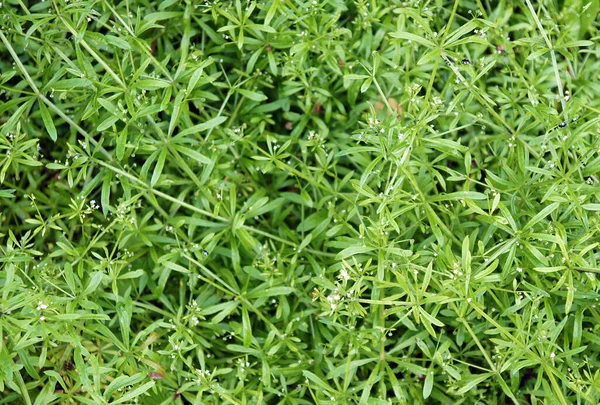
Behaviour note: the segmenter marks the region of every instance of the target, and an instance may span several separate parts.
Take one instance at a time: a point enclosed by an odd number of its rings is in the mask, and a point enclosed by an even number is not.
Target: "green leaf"
[[[426,311],[423,308],[419,307],[419,313],[431,323],[439,327],[444,327],[444,323],[440,321],[436,318],[434,317]]]
[[[108,100],[102,98],[98,98],[97,100],[100,105],[101,105],[109,112],[113,115],[115,115],[115,116],[119,114],[119,112],[117,108],[113,103]]]
[[[0,198],[15,198],[15,194],[14,196],[15,190],[13,189],[3,189],[5,190],[0,190]]]
[[[267,99],[267,96],[259,92],[251,91],[246,89],[238,88],[237,91],[238,92],[243,96],[251,100],[259,102]]]
[[[242,305],[242,326],[243,342],[245,347],[250,347],[252,340],[253,335],[252,332],[252,327],[248,311],[246,307]]]
[[[257,350],[249,347],[238,345],[233,344],[229,344],[228,346],[227,344],[227,349],[233,351],[233,352],[250,354],[252,355],[259,356],[261,355],[260,351]]]
[[[113,126],[119,119],[119,117],[114,115],[111,115],[100,124],[98,125],[97,130],[97,131],[101,132]]]
[[[125,273],[126,274],[119,275],[119,279],[123,280],[124,279],[131,279],[138,278],[146,274],[144,270],[140,269],[133,271]]]
[[[582,8],[580,16],[580,21],[579,38],[583,38],[591,25],[596,19],[598,12],[600,1],[598,0],[584,0],[579,4],[582,4]]]
[[[306,232],[312,230],[328,218],[328,215],[327,211],[323,210],[312,214],[306,218],[298,225],[297,230],[299,232]]]
[[[260,288],[256,291],[251,292],[248,294],[248,298],[252,298],[271,297],[290,294],[296,291],[294,287],[290,287],[280,286],[282,287]]]
[[[171,119],[169,125],[168,131],[168,135],[171,136],[178,122],[182,104],[186,96],[186,93],[183,89],[178,92],[173,105],[173,110],[171,114]]]
[[[157,183],[162,173],[167,155],[167,150],[165,147],[160,153],[156,164],[152,175],[150,185],[153,186]]]
[[[105,399],[110,399],[111,397],[119,388],[123,388],[129,385],[134,385],[138,384],[148,377],[142,373],[138,373],[131,376],[123,375],[119,376],[112,381],[105,390],[103,396],[104,394]]]
[[[366,359],[353,360],[349,363],[344,363],[332,370],[327,374],[327,379],[338,378],[343,377],[346,373],[350,373],[359,367],[379,360],[376,358],[370,358]]]
[[[553,212],[559,207],[560,203],[556,202],[555,202],[546,207],[535,215],[524,227],[523,229],[525,230],[529,230],[533,228],[533,226],[545,218]]]
[[[124,156],[125,148],[127,142],[128,136],[128,126],[125,126],[123,130],[119,133],[117,140],[116,147],[116,152],[117,158],[118,160],[122,160]]]
[[[443,194],[429,198],[429,201],[436,201],[434,202],[443,201],[454,201],[467,199],[476,200],[486,200],[487,196],[484,193],[465,191],[461,191],[459,192],[455,192]]]
[[[204,72],[205,67],[206,67],[211,64],[212,64],[213,60],[212,59],[208,59],[204,61],[203,61],[199,67],[197,67],[191,77],[187,87],[187,94],[191,94],[192,92],[195,88],[199,80],[202,76]]]
[[[465,394],[477,385],[493,376],[495,374],[490,372],[491,373],[484,373],[479,375],[471,376],[467,379],[461,380],[466,383],[456,391],[456,395],[463,395]]]
[[[82,296],[86,296],[94,292],[97,288],[101,282],[103,278],[103,274],[100,270],[91,274],[89,281],[86,287],[82,293]]]
[[[554,266],[552,267],[535,267],[534,270],[543,273],[551,273],[560,271],[568,269],[564,266]]]
[[[423,398],[426,399],[430,397],[433,388],[434,382],[434,373],[433,371],[429,371],[426,376],[423,387]]]
[[[165,267],[176,271],[182,273],[186,274],[190,273],[190,270],[180,265],[170,261],[166,261],[162,263]]]
[[[315,384],[316,386],[326,390],[326,391],[330,392],[334,391],[330,386],[325,383],[322,379],[313,373],[307,370],[303,370],[302,372],[305,378],[306,378]]]
[[[110,203],[110,198],[112,181],[113,175],[109,170],[104,173],[103,183],[101,193],[101,206],[103,214],[106,216],[108,212]]]
[[[359,74],[347,74],[343,76],[345,80],[362,80],[370,78],[370,76],[369,75]]]
[[[54,383],[48,383],[44,385],[44,386],[37,396],[33,405],[44,405],[49,404],[55,401],[59,397],[55,392],[56,388]]]
[[[273,0],[268,10],[264,23],[267,27],[268,26],[275,15],[280,6],[280,0]]]
[[[31,104],[33,102],[31,98],[29,100],[22,104],[11,116],[6,122],[0,131],[0,135],[4,137],[13,130],[19,120],[19,119],[24,112]]]
[[[336,260],[340,260],[353,256],[360,254],[368,253],[373,251],[376,249],[371,247],[365,246],[352,246],[344,249],[336,255]]]
[[[202,314],[211,315],[209,314],[218,313],[212,318],[212,322],[217,324],[221,322],[238,307],[240,301],[231,301],[216,305],[214,307],[207,309],[202,310]]]
[[[204,164],[210,164],[212,163],[211,159],[196,151],[186,147],[180,146],[176,146],[176,150],[186,155],[195,160],[199,163]]]
[[[51,116],[47,108],[44,103],[40,99],[39,104],[41,116],[46,130],[53,141],[56,142],[57,138],[57,134],[55,126]]]
[[[219,125],[227,120],[227,117],[221,116],[210,119],[205,122],[186,129],[178,133],[176,137],[184,137],[191,134],[194,134],[211,129]]]
[[[429,48],[433,48],[436,46],[433,42],[422,37],[411,33],[398,31],[389,34],[392,38],[403,39],[417,43],[425,46]]]
[[[120,49],[129,50],[131,50],[131,47],[128,42],[118,37],[111,35],[106,35],[104,38],[107,43],[112,45]]]
[[[144,20],[149,21],[159,21],[168,20],[179,19],[183,16],[183,12],[179,11],[171,11],[167,12],[160,12],[150,13],[144,16]]]
[[[479,27],[479,22],[475,20],[472,20],[461,26],[449,35],[444,42],[444,47],[448,47],[458,40],[466,34],[471,33]]]
[[[139,397],[153,387],[154,387],[155,383],[154,381],[150,381],[128,392],[120,398],[110,403],[110,405],[115,405],[130,401],[135,398]]]
[[[134,88],[138,88],[144,90],[152,91],[170,87],[172,83],[166,80],[162,79],[141,79],[134,84]]]

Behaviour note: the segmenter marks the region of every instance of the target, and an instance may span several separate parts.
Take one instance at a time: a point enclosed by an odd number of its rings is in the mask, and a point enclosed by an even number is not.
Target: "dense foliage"
[[[0,404],[415,404],[419,403],[470,404],[596,404],[600,402],[599,271],[600,253],[600,133],[598,1],[339,0],[193,1],[3,0],[0,13]]]

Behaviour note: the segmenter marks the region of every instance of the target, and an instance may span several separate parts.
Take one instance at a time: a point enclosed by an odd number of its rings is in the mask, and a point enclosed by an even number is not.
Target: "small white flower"
[[[350,277],[348,273],[345,269],[342,269],[338,277],[341,280],[349,281]]]
[[[520,267],[517,267],[516,270],[516,271],[520,273],[524,270]]]
[[[328,297],[327,296],[327,301],[331,303],[334,303],[340,300],[340,296],[338,294],[334,294]]]

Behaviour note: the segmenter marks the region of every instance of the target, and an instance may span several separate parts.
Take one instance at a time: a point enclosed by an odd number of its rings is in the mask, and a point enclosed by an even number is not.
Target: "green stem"
[[[553,45],[542,24],[538,17],[536,12],[531,3],[530,0],[526,0],[527,5],[532,15],[536,25],[540,32],[550,51],[552,63],[561,104],[562,110],[566,115],[566,102],[564,98],[562,83],[559,72],[558,67],[556,56]]]

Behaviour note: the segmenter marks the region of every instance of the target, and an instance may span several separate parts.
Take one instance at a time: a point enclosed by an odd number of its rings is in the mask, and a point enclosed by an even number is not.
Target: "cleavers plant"
[[[596,404],[600,402],[600,285],[600,135],[598,0],[355,0],[160,0],[3,0],[0,4],[0,404],[173,404]]]

